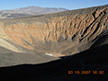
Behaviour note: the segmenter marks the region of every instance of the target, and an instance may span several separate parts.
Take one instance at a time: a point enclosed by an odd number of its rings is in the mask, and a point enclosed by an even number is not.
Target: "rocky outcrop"
[[[89,49],[95,42],[97,40],[104,35],[102,34],[106,35],[108,34],[104,32],[107,32],[108,28],[108,5],[103,6],[84,9],[69,11],[67,11],[59,13],[52,14],[42,15],[37,16],[20,18],[8,19],[4,19],[0,20],[0,28],[3,29],[3,30],[8,38],[16,43],[21,46],[25,48],[33,50],[37,53],[50,53],[54,55],[55,56],[69,55],[81,52],[82,51]]]

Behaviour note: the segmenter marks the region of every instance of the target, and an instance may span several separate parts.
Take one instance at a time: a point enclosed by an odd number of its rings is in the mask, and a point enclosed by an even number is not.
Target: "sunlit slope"
[[[19,50],[18,46],[14,41],[9,38],[3,29],[4,26],[1,22],[0,24],[0,46],[1,46],[7,49],[17,52],[23,52],[20,48]],[[1,54],[6,53],[10,53],[8,52],[7,52],[0,49],[1,50],[0,53]],[[15,46],[16,44],[17,46],[17,47]],[[11,43],[12,42],[14,43]]]
[[[33,50],[37,53],[49,53],[54,55],[55,56],[61,56],[74,54],[89,49],[95,42],[97,40],[108,30],[108,5],[105,6],[95,7],[84,9],[69,11],[67,11],[59,13],[52,14],[42,15],[37,16],[20,18],[8,19],[4,19],[0,20],[0,25],[7,37],[19,45],[23,47],[28,49]],[[2,38],[0,41],[2,40],[6,42],[3,46],[7,48],[9,48],[9,43],[4,40],[1,36],[2,36],[2,33],[0,37]],[[15,47],[11,45],[10,49],[12,50],[19,51]],[[104,34],[104,35],[108,35],[106,34],[108,33]]]

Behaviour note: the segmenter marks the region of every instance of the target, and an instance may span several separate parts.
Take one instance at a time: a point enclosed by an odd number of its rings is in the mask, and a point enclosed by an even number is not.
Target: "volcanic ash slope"
[[[73,55],[73,54],[81,52],[88,49],[92,46],[93,48],[97,46],[95,45],[101,45],[99,44],[94,45],[97,40],[106,35],[107,35],[108,27],[108,5],[104,5],[106,6],[93,7],[91,8],[83,9],[68,11],[58,13],[43,15],[28,17],[21,18],[5,19],[1,19],[0,22],[0,31],[2,30],[6,37],[6,40],[4,40],[4,36],[3,38],[1,32],[0,35],[0,42],[5,41],[5,44],[0,44],[0,45],[6,47],[4,48],[9,49],[16,52],[27,52],[26,50],[18,49],[19,47],[17,46],[18,45],[24,48],[29,50],[33,50],[36,54],[46,54],[44,53],[52,54],[52,56],[57,56],[55,57],[64,56]],[[15,44],[18,44],[15,46],[15,45],[12,46],[12,43],[10,46],[10,42],[6,42],[9,41],[16,43]],[[103,44],[104,43],[100,44],[103,45]]]

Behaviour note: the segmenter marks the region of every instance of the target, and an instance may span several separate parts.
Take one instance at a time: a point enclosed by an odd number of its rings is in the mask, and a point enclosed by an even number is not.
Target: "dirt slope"
[[[68,55],[77,53],[85,50],[89,48],[98,38],[102,34],[107,31],[108,27],[108,5],[105,6],[95,7],[84,9],[69,11],[59,13],[44,15],[30,17],[10,19],[4,19],[0,20],[0,28],[2,28],[7,36],[9,38],[13,41],[17,43],[19,45],[28,49],[35,50],[37,54],[38,53],[40,52],[45,53],[51,53],[55,56]],[[13,47],[12,49],[14,49]]]
[[[10,40],[13,41],[19,45],[23,47],[28,49],[35,50],[36,53],[51,53],[55,56],[69,55],[81,52],[82,51],[89,49],[94,42],[104,33],[107,32],[108,26],[108,5],[105,6],[95,7],[84,9],[69,11],[59,13],[43,15],[30,17],[20,18],[8,19],[4,19],[0,20],[0,27],[3,31],[8,39],[6,40]],[[11,45],[11,49],[7,45],[6,47],[8,48],[17,52],[18,51],[17,48],[16,48]],[[5,40],[2,38],[1,36],[1,40]]]

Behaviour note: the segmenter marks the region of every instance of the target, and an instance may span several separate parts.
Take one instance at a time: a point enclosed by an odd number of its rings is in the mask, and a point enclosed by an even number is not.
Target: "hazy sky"
[[[34,6],[47,7],[55,7],[60,8],[58,7],[66,8],[71,10],[76,9],[89,7],[103,5],[108,4],[108,0],[0,0],[0,10],[5,9],[12,9],[24,7],[30,6]]]

